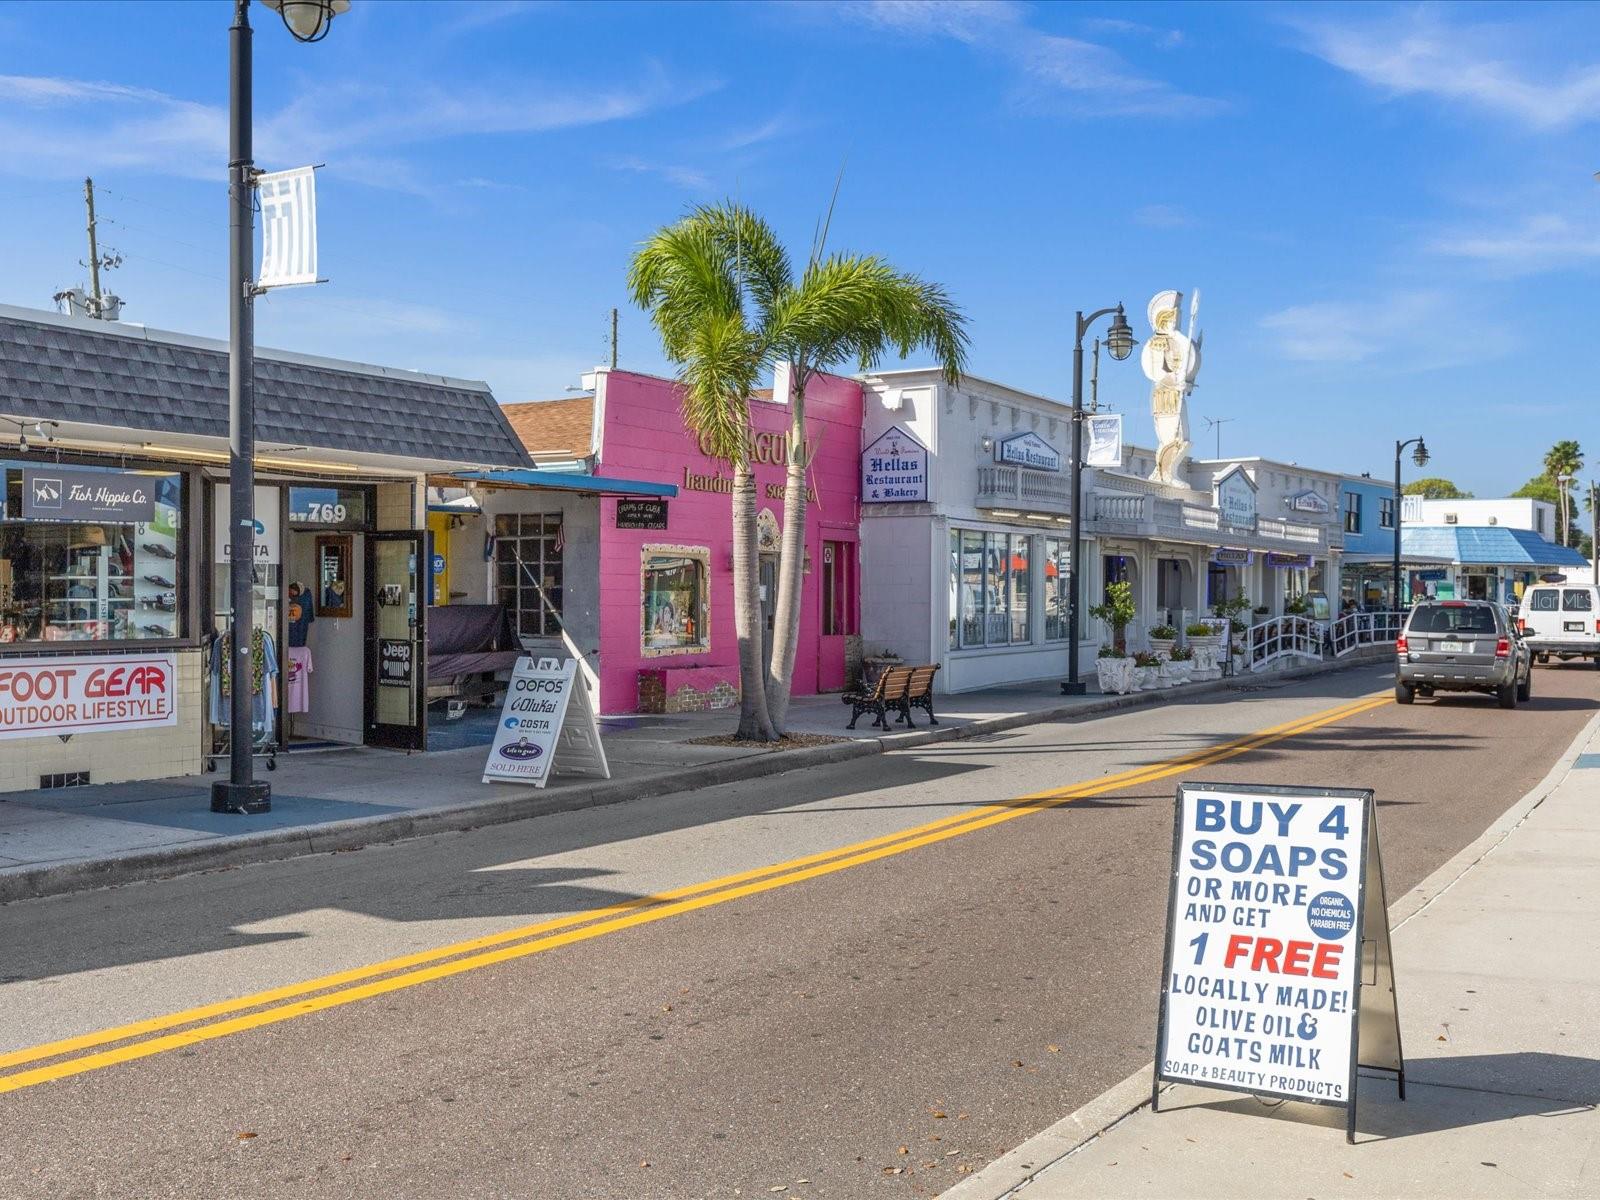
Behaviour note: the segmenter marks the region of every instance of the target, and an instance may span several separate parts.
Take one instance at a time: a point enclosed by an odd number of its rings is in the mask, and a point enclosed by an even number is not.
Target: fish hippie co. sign
[[[929,457],[927,449],[900,426],[893,426],[866,447],[861,460],[863,502],[871,503],[927,501],[928,497]]]
[[[153,522],[157,477],[128,472],[54,468],[24,468],[22,485],[22,517],[27,520],[108,521],[115,523]]]
[[[1347,1108],[1347,1136],[1353,1141],[1357,1065],[1395,1073],[1404,1099],[1404,1079],[1386,904],[1371,790],[1183,784],[1177,795],[1173,866],[1157,1034],[1154,1109],[1164,1080]]]

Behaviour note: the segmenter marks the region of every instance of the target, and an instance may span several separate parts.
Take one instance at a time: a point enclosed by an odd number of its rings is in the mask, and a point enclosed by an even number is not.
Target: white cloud
[[[1026,84],[1020,95],[1031,105],[1065,104],[1077,114],[1196,115],[1218,111],[1227,106],[1222,101],[1184,94],[1165,81],[1140,75],[1124,58],[1103,45],[1070,37],[1046,33],[1029,23],[1027,10],[1017,3],[986,3],[975,0],[876,0],[872,3],[847,3],[836,6],[834,12],[884,31],[910,36],[948,38],[972,47],[976,52],[1000,60],[1021,74]]]
[[[1507,275],[1533,274],[1576,265],[1600,258],[1600,230],[1593,220],[1578,222],[1556,214],[1536,214],[1504,227],[1457,232],[1441,236],[1431,243],[1430,249],[1439,254],[1477,261]]]
[[[1193,227],[1198,223],[1194,217],[1187,212],[1175,206],[1163,204],[1149,204],[1135,210],[1131,218],[1132,222],[1149,228],[1164,229],[1176,229]]]
[[[1493,26],[1446,22],[1437,11],[1425,8],[1354,24],[1298,20],[1293,23],[1303,36],[1306,50],[1392,96],[1427,95],[1511,118],[1534,128],[1560,128],[1600,119],[1600,64],[1591,63],[1559,72],[1546,66],[1510,62],[1504,29]]]
[[[655,176],[686,190],[697,191],[710,191],[714,185],[712,179],[702,171],[688,166],[652,162],[633,156],[625,156],[609,160],[607,164],[611,169],[635,174]]]
[[[710,79],[688,84],[672,79],[661,67],[649,67],[623,87],[578,89],[526,83],[458,89],[349,81],[315,84],[277,112],[258,115],[255,130],[256,161],[270,165],[326,159],[331,171],[354,174],[372,185],[431,195],[439,184],[419,178],[414,167],[394,158],[392,151],[436,140],[477,135],[533,134],[625,120],[700,97],[720,85]],[[0,75],[0,102],[11,101],[24,113],[0,112],[0,172],[58,179],[116,169],[214,180],[226,159],[226,111],[222,108],[155,91],[88,79]]]
[[[1352,301],[1321,301],[1291,306],[1262,318],[1259,325],[1275,340],[1277,353],[1287,361],[1310,365],[1364,365],[1399,373],[1461,367],[1464,363],[1497,357],[1510,347],[1500,321],[1457,292],[1419,289],[1393,292]]]
[[[1147,40],[1164,48],[1176,47],[1184,42],[1185,36],[1181,30],[1159,28],[1136,22],[1115,18],[1088,18],[1083,23],[1084,27],[1092,32],[1132,36]]]

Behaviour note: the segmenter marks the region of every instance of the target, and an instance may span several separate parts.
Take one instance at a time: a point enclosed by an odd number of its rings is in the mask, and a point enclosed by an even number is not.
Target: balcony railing
[[[1066,475],[999,465],[978,467],[977,507],[1001,507],[1069,515],[1072,509],[1070,479]]]
[[[1222,540],[1237,541],[1261,550],[1283,547],[1298,553],[1326,553],[1329,527],[1274,518],[1259,518],[1253,526],[1231,523],[1214,507],[1146,493],[1099,493],[1092,496],[1093,520],[1109,532],[1123,532],[1184,540],[1199,538],[1211,544],[1221,544]]]

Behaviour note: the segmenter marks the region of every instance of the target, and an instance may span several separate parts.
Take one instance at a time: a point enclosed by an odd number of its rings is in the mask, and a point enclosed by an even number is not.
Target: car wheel
[[[1531,667],[1527,676],[1522,682],[1517,685],[1516,693],[1516,697],[1519,702],[1526,702],[1530,699],[1531,695],[1532,672]]]
[[[1517,702],[1517,685],[1509,684],[1496,690],[1496,695],[1501,709],[1515,709]]]
[[[1397,704],[1413,704],[1415,696],[1415,690],[1412,686],[1397,682],[1395,688],[1395,699]]]

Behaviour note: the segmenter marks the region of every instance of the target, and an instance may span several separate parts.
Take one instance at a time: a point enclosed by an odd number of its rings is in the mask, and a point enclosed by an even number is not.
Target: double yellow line
[[[13,1091],[274,1024],[780,888],[918,849],[1077,800],[1175,776],[1367,712],[1390,702],[1386,695],[1370,696],[1171,760],[1127,770],[1088,782],[981,807],[887,835],[757,869],[375,963],[199,1007],[1,1054],[0,1093]]]

